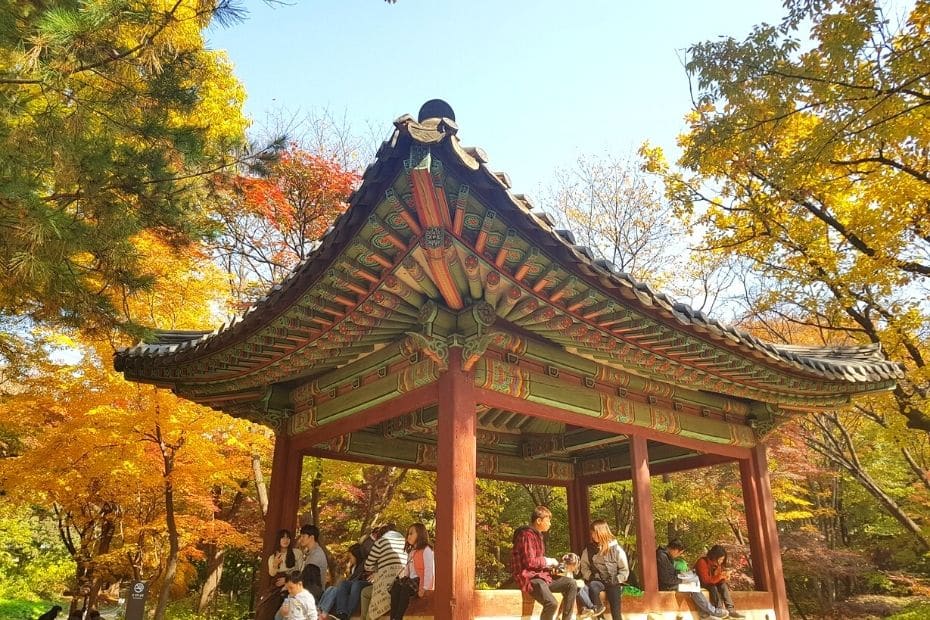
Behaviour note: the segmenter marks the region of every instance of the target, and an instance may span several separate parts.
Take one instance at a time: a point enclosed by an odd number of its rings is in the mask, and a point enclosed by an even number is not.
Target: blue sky
[[[717,0],[656,2],[543,0],[400,0],[393,5],[377,0],[295,0],[294,5],[270,8],[257,0],[249,0],[251,13],[245,23],[209,32],[209,47],[227,50],[248,93],[246,111],[258,126],[277,111],[289,114],[326,108],[360,129],[371,123],[386,138],[393,119],[405,112],[415,116],[423,101],[442,97],[454,108],[464,145],[483,147],[489,154],[491,168],[509,173],[515,190],[537,196],[555,167],[569,165],[579,154],[629,153],[645,139],[672,151],[691,102],[681,58],[687,45],[726,34],[743,38],[755,23],[778,21],[783,13],[780,0],[730,1]]]

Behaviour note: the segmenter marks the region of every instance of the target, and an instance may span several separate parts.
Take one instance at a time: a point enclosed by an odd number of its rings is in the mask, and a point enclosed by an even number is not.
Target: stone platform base
[[[623,620],[699,620],[698,610],[686,593],[660,592],[647,596],[639,597],[623,596],[621,603]],[[478,590],[474,592],[473,612],[475,620],[538,620],[542,607],[532,599],[518,590]],[[773,605],[772,595],[767,592],[732,591],[737,610],[743,613],[748,620],[776,620]],[[405,620],[441,620],[450,616],[448,602],[444,605],[430,596],[412,602],[405,616]],[[609,620],[609,612],[604,616]]]

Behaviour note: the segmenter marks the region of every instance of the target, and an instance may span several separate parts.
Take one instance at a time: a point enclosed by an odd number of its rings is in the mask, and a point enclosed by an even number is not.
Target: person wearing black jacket
[[[666,547],[659,547],[656,554],[659,589],[665,591],[677,591],[680,581],[673,562],[684,553],[684,545],[680,540],[675,539],[670,541]],[[702,592],[689,592],[690,596],[699,609],[699,617],[703,620],[720,620],[728,617],[729,613],[726,608],[719,608],[712,606]]]

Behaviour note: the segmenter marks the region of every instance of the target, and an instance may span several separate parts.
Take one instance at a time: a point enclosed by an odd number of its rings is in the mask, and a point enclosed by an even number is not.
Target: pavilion
[[[567,487],[572,548],[583,546],[589,519],[589,485],[631,479],[635,497],[637,548],[645,594],[637,609],[687,617],[679,596],[657,592],[650,475],[738,461],[747,516],[758,618],[789,618],[764,442],[765,434],[786,417],[844,407],[854,395],[891,389],[902,371],[875,347],[826,348],[774,345],[725,325],[651,290],[576,243],[571,231],[559,230],[521,194],[511,193],[508,175],[490,170],[483,150],[461,146],[452,108],[435,99],[422,107],[418,120],[404,115],[367,169],[346,213],[331,227],[310,257],[239,318],[211,332],[157,332],[154,341],[117,352],[114,363],[126,378],[169,388],[182,397],[273,427],[276,437],[264,546],[267,555],[274,548],[277,529],[296,525],[302,458],[307,455],[436,470],[436,591],[425,617],[460,620],[479,617],[518,618],[529,611],[475,591],[475,480],[478,476]]]

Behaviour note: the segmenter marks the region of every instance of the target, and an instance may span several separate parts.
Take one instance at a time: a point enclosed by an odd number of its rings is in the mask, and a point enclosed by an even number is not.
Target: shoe
[[[729,612],[728,618],[739,619],[744,619],[745,615],[737,611],[732,610],[728,610]]]
[[[593,613],[595,617],[598,617],[604,614],[606,610],[606,606],[602,605],[604,604],[599,604],[594,608]]]
[[[714,615],[708,614],[702,614],[699,616],[701,620],[723,620],[725,619],[721,616]]]
[[[593,609],[589,608],[585,608],[577,614],[577,620],[582,620],[588,618],[593,618],[595,614]]]

